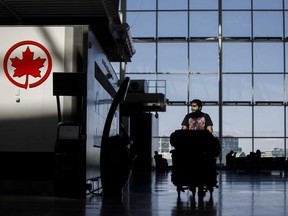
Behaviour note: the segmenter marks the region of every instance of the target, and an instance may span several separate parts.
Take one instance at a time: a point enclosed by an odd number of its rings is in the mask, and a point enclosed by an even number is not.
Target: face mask
[[[197,106],[195,107],[191,107],[192,113],[194,113],[198,111],[199,107]]]

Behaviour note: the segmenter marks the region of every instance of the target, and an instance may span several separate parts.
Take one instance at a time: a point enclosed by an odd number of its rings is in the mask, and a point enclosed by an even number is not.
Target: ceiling
[[[99,41],[106,53],[110,61],[123,61],[123,57],[114,51],[117,50],[117,45],[113,36],[113,33],[109,27],[109,20],[113,22],[113,24],[121,24],[120,18],[118,14],[119,0],[0,0],[0,25],[89,25],[94,32]]]

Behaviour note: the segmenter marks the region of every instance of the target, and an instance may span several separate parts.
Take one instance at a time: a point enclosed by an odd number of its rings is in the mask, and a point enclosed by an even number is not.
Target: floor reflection
[[[117,215],[121,216],[124,215],[128,215],[129,211],[129,205],[125,205],[123,201],[123,197],[103,197],[102,202],[100,213],[101,216],[106,216]]]
[[[61,216],[65,215],[74,216],[158,216],[184,216],[188,215],[217,216],[259,216],[284,216],[288,215],[287,198],[287,172],[283,173],[247,173],[223,171],[219,171],[218,182],[219,188],[216,187],[211,197],[207,192],[205,197],[192,196],[190,191],[181,192],[179,197],[175,186],[171,181],[171,173],[158,173],[154,172],[144,173],[133,173],[130,182],[122,196],[114,197],[108,197],[97,195],[90,195],[84,199],[73,199],[50,197],[21,196],[17,195],[0,195],[0,216]]]
[[[186,215],[206,215],[213,216],[217,215],[217,209],[215,204],[214,203],[213,194],[211,197],[209,194],[208,198],[206,197],[192,196],[192,194],[188,193],[190,195],[184,194],[186,195],[183,199],[183,194],[182,196],[178,196],[176,201],[176,205],[171,211],[171,216]]]

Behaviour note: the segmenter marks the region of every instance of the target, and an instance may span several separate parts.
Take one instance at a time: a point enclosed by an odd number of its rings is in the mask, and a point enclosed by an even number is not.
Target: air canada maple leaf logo
[[[21,59],[17,58],[19,57],[11,58],[10,59],[12,62],[12,66],[16,68],[14,71],[15,72],[13,76],[16,77],[20,77],[24,75],[26,75],[28,80],[28,75],[31,75],[35,77],[41,77],[41,71],[38,69],[44,66],[43,64],[46,60],[39,57],[36,59],[32,58],[34,57],[34,53],[30,51],[30,49],[28,46],[25,51],[24,53],[23,51],[23,58]]]
[[[51,57],[47,49],[41,44],[34,41],[22,41],[12,46],[7,52],[4,58],[3,66],[5,74],[10,81],[14,84],[19,87],[26,88],[30,87],[31,88],[39,85],[45,81],[48,77],[51,71],[52,65]],[[37,53],[35,56],[35,52]]]

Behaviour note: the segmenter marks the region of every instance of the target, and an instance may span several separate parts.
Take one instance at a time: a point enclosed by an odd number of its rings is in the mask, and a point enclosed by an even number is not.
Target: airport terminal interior
[[[164,216],[169,215],[250,216],[286,216],[288,212],[287,184],[288,172],[288,107],[288,0],[41,0],[0,0],[0,97],[0,216],[58,216],[63,215],[78,216],[111,215]],[[181,130],[183,118],[193,110],[191,102],[194,98],[201,100],[201,111],[209,115],[213,126],[213,133],[206,130]]]

